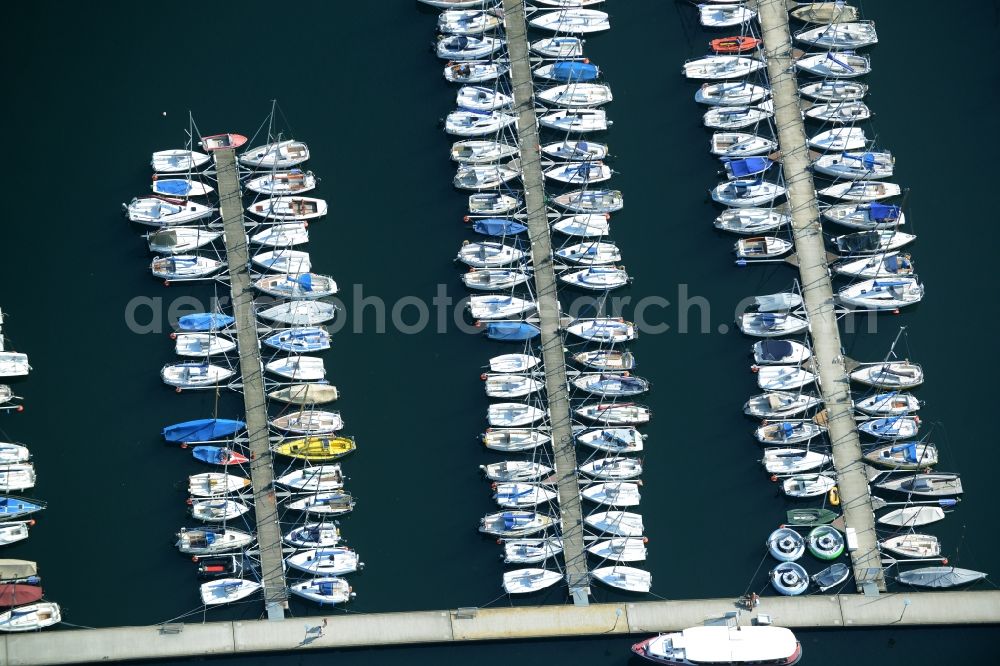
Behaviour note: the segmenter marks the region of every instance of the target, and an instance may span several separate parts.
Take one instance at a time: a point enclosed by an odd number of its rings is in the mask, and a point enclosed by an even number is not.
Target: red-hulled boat
[[[730,36],[711,40],[709,44],[711,49],[716,53],[725,53],[729,54],[742,53],[757,49],[763,42],[759,39],[748,36]]]
[[[39,601],[43,595],[43,591],[41,587],[36,585],[20,584],[0,584],[0,608],[10,607],[33,603]]]
[[[229,133],[202,137],[201,142],[203,148],[207,151],[219,150],[229,148],[235,149],[240,147],[248,141],[247,137],[239,134]]]

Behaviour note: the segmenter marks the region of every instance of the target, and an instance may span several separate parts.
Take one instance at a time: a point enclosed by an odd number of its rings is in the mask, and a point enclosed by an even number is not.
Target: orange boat
[[[711,49],[716,53],[740,53],[757,49],[762,43],[760,39],[748,36],[731,36],[711,40],[709,44]]]

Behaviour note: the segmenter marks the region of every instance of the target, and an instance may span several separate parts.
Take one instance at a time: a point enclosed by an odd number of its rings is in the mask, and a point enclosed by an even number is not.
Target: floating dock
[[[273,484],[273,476],[263,372],[254,306],[254,294],[249,273],[248,240],[244,224],[243,207],[235,148],[214,150],[221,215],[224,227],[233,308],[236,322],[245,411],[251,460],[250,464],[257,529],[257,539],[265,604],[268,620],[280,620],[284,618],[288,595],[286,588],[280,527]]]
[[[793,239],[797,256],[803,297],[808,317],[818,381],[829,417],[828,430],[846,528],[857,538],[856,547],[850,552],[854,576],[859,591],[885,591],[884,573],[878,548],[873,507],[859,437],[856,427],[849,379],[844,359],[816,192],[810,166],[807,138],[800,108],[795,71],[791,56],[792,43],[785,0],[758,0],[758,9],[775,112],[775,120],[785,182],[792,218]]]
[[[504,0],[503,4],[521,158],[522,178],[530,239],[542,352],[561,519],[565,576],[574,603],[581,606],[589,603],[589,576],[584,546],[581,498],[577,475],[577,462],[572,427],[563,341],[560,332],[560,309],[553,263],[549,221],[546,205],[537,120],[534,108],[534,92],[523,0]]]
[[[838,628],[1000,623],[1000,591],[940,592],[884,595],[874,600],[860,595],[783,597],[766,597],[755,611],[736,614],[733,599],[716,599],[634,603],[468,609],[302,617],[281,622],[251,621],[178,624],[0,635],[0,663],[9,666],[31,666],[249,654],[266,652],[502,640],[514,640],[636,634],[637,640],[643,636],[737,618],[741,625],[749,625],[760,614],[766,614],[774,624],[791,628]]]

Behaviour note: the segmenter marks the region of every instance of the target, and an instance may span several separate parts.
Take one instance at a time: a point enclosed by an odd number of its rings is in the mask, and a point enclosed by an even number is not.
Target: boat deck
[[[251,474],[257,529],[257,536],[266,611],[269,620],[283,620],[288,596],[284,574],[281,534],[273,485],[273,475],[262,365],[249,268],[248,240],[245,229],[238,169],[234,149],[222,149],[214,151],[221,214],[223,221],[233,308],[236,322],[249,448],[251,452]]]
[[[733,598],[605,604],[514,607],[314,616],[281,622],[251,621],[161,625],[1,635],[0,640],[0,663],[10,666],[32,666],[232,655],[282,651],[480,641],[636,634],[636,639],[659,632],[674,631],[707,623],[723,622],[735,609]],[[748,625],[760,614],[767,614],[774,624],[791,628],[837,628],[1000,623],[1000,590],[970,592],[932,592],[884,595],[874,600],[860,595],[785,597],[766,597],[753,613],[744,612],[738,617],[741,625]]]
[[[582,506],[576,471],[577,463],[572,427],[563,342],[560,333],[560,309],[553,263],[549,221],[546,207],[537,120],[534,108],[534,94],[523,0],[504,0],[503,4],[515,106],[518,118],[518,129],[525,203],[530,237],[542,351],[560,508],[566,580],[575,605],[589,604],[589,575],[584,547]]]
[[[785,0],[759,0],[758,8],[775,110],[775,120],[784,176],[792,218],[793,235],[805,306],[809,316],[814,358],[821,390],[829,416],[829,434],[846,528],[856,533],[857,548],[850,552],[854,576],[860,592],[872,583],[880,592],[885,590],[884,573],[877,544],[874,514],[859,436],[854,419],[849,379],[844,359],[813,177],[811,173],[807,137],[800,109],[796,76],[791,57],[791,39]]]

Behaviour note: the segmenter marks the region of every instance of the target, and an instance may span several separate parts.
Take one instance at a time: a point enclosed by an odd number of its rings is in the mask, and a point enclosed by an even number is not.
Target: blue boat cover
[[[598,76],[599,68],[593,64],[574,61],[563,61],[554,63],[551,67],[551,72],[550,77],[555,80],[580,82],[581,81],[590,81],[595,80]]]
[[[487,337],[497,340],[506,341],[522,341],[532,339],[540,334],[539,328],[526,322],[491,322],[487,324],[486,331]]]
[[[767,328],[773,328],[777,323],[777,318],[774,314],[770,313],[760,313],[760,320],[762,325]]]
[[[476,220],[473,225],[473,230],[483,235],[498,236],[513,235],[526,231],[527,227],[523,224],[514,220],[510,220],[494,218]]]
[[[300,286],[306,291],[312,291],[312,273],[306,273],[293,278],[288,278]]]
[[[763,157],[751,157],[730,161],[727,166],[730,173],[733,177],[739,178],[743,178],[762,173],[772,165],[772,161]]]
[[[467,48],[469,44],[469,38],[463,35],[459,36],[446,42],[445,47],[451,50],[463,50]]]
[[[180,317],[178,321],[178,327],[183,331],[205,331],[221,329],[227,327],[236,320],[231,316],[219,313],[194,313],[196,314],[187,315]]]
[[[870,218],[875,221],[892,220],[898,219],[900,212],[900,207],[896,205],[890,205],[879,203],[871,203],[869,210]]]
[[[759,355],[762,359],[772,361],[782,360],[792,353],[792,346],[791,342],[783,340],[766,340],[758,343]]]
[[[320,582],[318,586],[320,594],[326,596],[332,596],[336,590],[335,586],[332,582],[324,581]]]
[[[191,191],[192,187],[186,180],[176,179],[170,179],[168,180],[158,181],[155,186],[155,190],[159,193],[163,194],[178,195],[186,195]]]
[[[784,422],[780,424],[780,430],[783,436],[788,436],[792,435],[794,431],[794,426],[790,423]]]
[[[890,452],[893,453],[904,452],[904,460],[908,462],[918,462],[916,447],[915,443],[910,442],[891,447]]]
[[[212,532],[205,532],[205,540],[207,544],[212,545],[216,540],[216,534]]]
[[[219,439],[230,435],[245,427],[245,423],[239,420],[221,419],[200,419],[184,422],[165,427],[162,432],[164,438],[169,442],[207,441]]]

